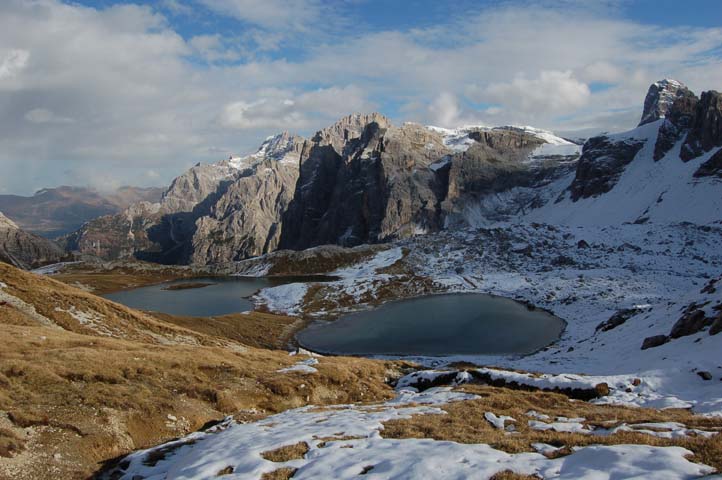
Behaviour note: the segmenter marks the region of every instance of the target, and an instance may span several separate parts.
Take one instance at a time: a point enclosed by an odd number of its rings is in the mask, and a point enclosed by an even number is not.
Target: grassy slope
[[[388,398],[392,391],[384,382],[394,364],[360,359],[324,357],[318,366],[318,374],[280,373],[276,371],[297,361],[285,352],[252,348],[221,336],[190,330],[108,301],[71,286],[0,264],[0,281],[6,284],[0,306],[0,325],[4,341],[0,346],[0,456],[0,478],[85,478],[105,461],[138,448],[150,446],[200,428],[204,423],[231,414],[255,417],[307,404],[329,404]],[[90,324],[75,319],[81,311],[80,318],[93,318]]]

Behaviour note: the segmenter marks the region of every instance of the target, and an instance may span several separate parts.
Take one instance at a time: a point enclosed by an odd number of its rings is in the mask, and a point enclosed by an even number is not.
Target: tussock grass
[[[271,472],[265,473],[261,476],[261,480],[288,480],[292,478],[295,474],[297,472],[297,468],[289,467],[284,467],[275,470]]]
[[[722,418],[698,416],[681,409],[659,410],[592,404],[581,401],[573,401],[561,394],[546,392],[529,392],[489,386],[469,385],[461,390],[480,395],[480,399],[453,403],[440,407],[449,414],[443,415],[420,415],[404,420],[393,420],[385,423],[382,435],[388,438],[429,438],[466,443],[485,443],[497,449],[510,453],[533,452],[532,443],[545,443],[561,447],[583,446],[593,444],[644,444],[656,446],[680,446],[695,452],[694,460],[722,470],[722,434],[711,438],[693,437],[674,439],[665,439],[634,432],[621,432],[614,435],[603,436],[533,430],[529,427],[526,412],[533,410],[553,417],[562,416],[570,418],[583,417],[585,424],[609,428],[625,423],[663,422],[672,421],[683,423],[689,427],[710,430],[722,430]],[[492,426],[484,417],[485,412],[511,416],[516,419],[515,427],[518,434],[510,435]],[[571,453],[568,449],[555,455]]]
[[[308,444],[304,441],[290,445],[286,445],[275,449],[263,452],[260,455],[265,459],[274,462],[286,462],[291,460],[302,459],[310,449]]]

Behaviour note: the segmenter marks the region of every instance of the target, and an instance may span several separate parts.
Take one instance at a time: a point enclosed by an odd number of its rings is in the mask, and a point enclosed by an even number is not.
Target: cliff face
[[[394,128],[385,117],[374,114],[366,116],[357,115],[344,118],[338,123],[318,133],[305,148],[301,160],[300,175],[293,200],[283,218],[284,230],[281,240],[281,247],[299,249],[326,243],[336,243],[347,246],[370,242],[377,242],[408,235],[419,229],[437,229],[440,225],[439,206],[445,188],[436,171],[428,167],[451,152],[443,143],[439,134],[418,125],[409,124]]]
[[[214,264],[240,260],[274,251],[278,246],[282,231],[282,216],[291,201],[298,176],[298,168],[296,164],[265,160],[253,167],[252,171],[233,182],[213,206],[208,215],[200,217],[195,223],[196,229],[192,238],[191,264]]]

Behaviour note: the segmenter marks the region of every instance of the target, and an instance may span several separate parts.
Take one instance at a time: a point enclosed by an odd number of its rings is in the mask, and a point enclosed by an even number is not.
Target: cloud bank
[[[164,184],[194,162],[213,162],[229,154],[251,152],[264,137],[283,129],[307,135],[350,112],[378,110],[399,122],[413,121],[444,126],[467,124],[527,124],[566,132],[581,129],[616,130],[632,127],[638,119],[644,94],[650,82],[665,77],[679,78],[697,92],[722,85],[722,28],[663,27],[636,23],[618,16],[614,7],[559,6],[558,1],[535,7],[525,2],[507,2],[497,6],[455,12],[433,26],[401,29],[379,28],[345,14],[341,8],[328,9],[315,0],[167,0],[146,5],[122,4],[100,9],[52,0],[5,0],[0,9],[0,193],[28,193],[48,185],[73,184],[110,188],[125,184]],[[207,31],[191,31],[183,26],[193,21],[211,25]]]

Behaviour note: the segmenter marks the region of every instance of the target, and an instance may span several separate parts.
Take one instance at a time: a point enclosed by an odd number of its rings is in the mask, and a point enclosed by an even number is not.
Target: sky
[[[612,0],[459,0],[451,2],[424,0],[134,0],[1,0],[0,5],[0,192],[27,195],[46,187],[70,184],[108,190],[124,185],[163,186],[196,162],[215,162],[232,154],[251,154],[267,136],[285,130],[307,136],[349,113],[379,111],[398,124],[409,121],[446,127],[466,125],[530,125],[570,135],[626,130],[637,125],[645,93],[652,82],[667,77],[683,81],[695,92],[722,88],[722,1]]]

